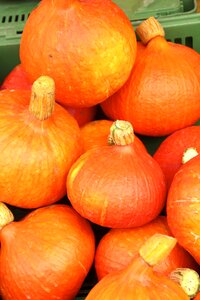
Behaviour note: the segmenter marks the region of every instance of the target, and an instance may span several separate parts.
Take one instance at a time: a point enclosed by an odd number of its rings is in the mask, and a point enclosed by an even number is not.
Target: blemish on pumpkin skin
[[[194,238],[194,243],[195,243],[200,239],[200,235],[197,234],[191,231],[190,233]]]
[[[173,202],[175,203],[200,203],[200,199],[198,198],[193,197],[195,198],[185,199],[178,199]]]

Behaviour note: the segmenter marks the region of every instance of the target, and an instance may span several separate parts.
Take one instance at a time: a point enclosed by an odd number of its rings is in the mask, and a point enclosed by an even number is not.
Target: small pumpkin
[[[200,226],[199,222],[200,214],[200,180],[199,182],[200,174],[200,156],[198,155],[194,157],[186,163],[178,170],[173,179],[168,193],[167,200],[167,218],[170,229],[179,242],[194,258],[200,264],[200,238],[199,240],[200,232]]]
[[[101,102],[114,93],[125,83],[129,76],[135,61],[136,51],[136,38],[134,30],[130,21],[120,7],[110,0],[93,0],[89,1],[85,0],[56,0],[52,1],[46,0],[42,0],[37,7],[31,13],[25,25],[22,35],[20,46],[20,60],[30,80],[33,81],[43,74],[50,76],[54,79],[56,86],[56,98],[61,104],[76,107],[86,107],[93,106]]]
[[[116,229],[112,229],[102,237],[97,247],[95,257],[95,270],[99,281],[108,274],[115,271],[121,270],[127,266],[137,254],[140,248],[145,241],[153,235],[157,233],[163,234],[171,236],[171,233],[168,227],[166,217],[164,216],[159,216],[151,222],[145,225],[136,228]],[[191,268],[199,271],[199,267],[191,255],[183,248],[177,243],[175,247],[167,257],[153,267],[154,271],[158,272],[160,274],[168,276],[174,269],[181,268]]]
[[[78,293],[93,263],[95,248],[94,234],[89,223],[79,215],[69,206],[62,204],[58,204],[36,209],[30,213],[23,219],[17,222],[12,222],[13,218],[8,216],[6,219],[7,209],[1,202],[0,207],[1,222],[2,228],[0,232],[1,250],[1,267],[0,272],[2,297],[6,300],[45,299],[73,300]]]
[[[96,120],[89,122],[82,127],[81,130],[81,134],[83,142],[83,147],[85,152],[86,151],[93,148],[97,146],[104,146],[108,144],[108,138],[111,126],[112,126],[113,122],[114,121],[103,119],[99,119],[101,120]],[[137,143],[138,147],[140,144],[143,151],[145,149],[145,147],[141,140],[135,135],[134,138],[134,143]]]
[[[138,51],[136,61],[132,70],[131,74],[123,87],[101,104],[101,106],[106,116],[112,119],[124,119],[132,123],[136,133],[149,136],[166,136],[179,129],[192,125],[199,119],[200,103],[199,99],[200,91],[200,55],[195,50],[183,45],[169,42],[164,38],[165,33],[160,23],[153,17],[151,17],[143,22],[135,29],[144,45],[144,49]]]
[[[66,180],[69,169],[82,152],[80,129],[75,119],[63,108],[58,104],[55,103],[55,87],[54,82],[50,77],[42,76],[35,81],[32,87],[32,91],[20,90],[4,90],[0,91],[0,150],[1,154],[0,159],[0,199],[6,203],[19,207],[26,208],[33,208],[54,203],[66,195]]]
[[[153,155],[154,159],[158,162],[164,174],[166,179],[167,186],[168,190],[175,174],[187,159],[188,149],[194,148],[193,153],[195,155],[195,151],[200,154],[200,126],[190,126],[185,128],[178,130],[167,137],[163,140]]]
[[[2,84],[1,89],[20,89],[31,90],[31,88],[32,84],[30,82],[26,73],[23,69],[21,64],[15,66],[7,76],[4,80]],[[69,106],[65,106],[65,108],[77,121],[80,127],[91,121],[94,119],[97,112],[97,107],[95,106],[83,108],[74,108]]]
[[[70,169],[67,178],[67,192],[68,198],[74,208],[78,213],[92,222],[102,226],[116,228],[129,228],[143,225],[151,221],[159,215],[165,203],[166,191],[166,187],[163,173],[157,162],[148,154],[145,148],[141,148],[141,144],[138,144],[135,140],[133,129],[130,123],[122,120],[116,120],[111,127],[108,140],[110,144],[105,146],[96,147],[87,151],[77,159]]]
[[[175,245],[176,241],[173,237],[157,234],[149,238],[140,249],[139,252],[129,265],[122,270],[108,274],[93,287],[86,298],[86,300],[104,300],[119,299],[130,300],[132,299],[137,300],[156,299],[175,300],[173,299],[185,300],[189,298],[182,288],[178,284],[167,277],[156,273],[152,267],[168,255]]]

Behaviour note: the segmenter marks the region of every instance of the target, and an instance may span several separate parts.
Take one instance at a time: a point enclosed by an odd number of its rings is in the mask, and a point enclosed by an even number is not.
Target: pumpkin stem
[[[182,159],[182,164],[184,164],[194,157],[198,155],[199,154],[196,149],[196,148],[191,147],[189,148],[188,148],[184,151]]]
[[[48,118],[52,115],[54,109],[55,101],[55,84],[53,79],[47,76],[41,76],[33,83],[31,93],[31,98],[29,106],[29,111],[38,119],[42,121]]]
[[[159,22],[153,17],[150,17],[144,21],[136,28],[136,32],[138,35],[143,44],[147,44],[150,40],[158,36],[160,36],[164,37],[165,35],[165,33],[163,28]]]
[[[108,137],[108,144],[113,145],[113,144],[118,145],[127,145],[133,143],[134,139],[134,134],[132,124],[127,121],[120,120],[116,120],[112,125],[110,129],[110,133]]]
[[[0,230],[6,225],[10,223],[14,220],[14,217],[12,213],[4,203],[0,202]]]
[[[170,236],[160,234],[156,234],[152,236],[143,244],[139,251],[140,256],[144,259],[145,262],[152,266],[156,265],[156,264],[167,257],[174,247],[176,245],[177,241],[176,239]]]
[[[199,274],[195,271],[191,269],[187,268],[178,268],[171,272],[169,276],[170,278],[171,279],[179,284],[188,296],[188,297],[192,298],[196,296],[200,289],[200,279]]]

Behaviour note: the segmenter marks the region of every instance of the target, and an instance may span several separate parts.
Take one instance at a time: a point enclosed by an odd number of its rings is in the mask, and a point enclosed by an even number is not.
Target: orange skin
[[[156,233],[164,234],[172,236],[168,227],[166,217],[160,216],[154,220],[146,225],[135,228],[123,229],[112,229],[106,234],[103,237],[100,241],[97,247],[95,257],[95,268],[97,275],[99,281],[108,274],[115,271],[121,270],[131,262],[138,252],[140,248],[146,240]],[[194,260],[180,245],[176,244],[176,245],[169,255],[169,256],[164,259],[153,267],[154,270],[160,274],[168,276],[174,269],[181,267],[186,267],[194,269],[199,271],[198,264]]]
[[[173,234],[177,239],[180,245],[182,245],[194,258],[200,264],[200,225],[199,221],[200,217],[200,183],[199,179],[200,175],[200,156],[198,155],[190,160],[181,167],[175,175],[171,184],[168,195],[167,200],[167,217],[169,226]]]
[[[76,160],[69,172],[67,179],[67,195],[72,205],[82,216],[99,225],[114,228],[129,228],[143,225],[149,222],[159,215],[165,203],[166,189],[164,176],[157,162],[148,154],[146,150],[141,151],[141,146],[134,142],[126,146],[111,145],[96,147],[87,151]]]
[[[2,84],[1,89],[21,89],[30,90],[32,85],[28,79],[27,75],[23,69],[21,64],[20,64],[13,68],[13,69],[4,80]],[[94,120],[96,113],[97,109],[96,106],[94,106],[86,108],[75,108],[67,106],[65,107],[67,111],[76,119],[80,127],[93,120]]]
[[[153,156],[154,158],[159,164],[164,173],[166,180],[168,190],[169,189],[172,181],[175,174],[179,169],[182,165],[182,158],[184,153],[188,148],[192,147],[196,149],[199,154],[200,152],[200,126],[191,126],[178,130],[164,139],[164,140],[157,149]]]
[[[200,103],[200,55],[192,49],[188,47],[168,42],[162,37],[159,36],[154,38],[144,47],[138,48],[136,61],[132,70],[130,77],[120,90],[101,104],[103,110],[107,117],[114,120],[119,119],[126,120],[131,122],[136,133],[149,136],[164,136],[184,127],[192,125],[199,119]]]
[[[189,298],[178,284],[174,282],[167,277],[159,274],[159,275],[137,254],[129,265],[122,270],[108,274],[93,287],[86,298],[86,300],[110,300],[114,299],[133,300],[163,300],[161,299],[169,300],[173,300],[177,299],[182,300],[189,300]]]
[[[199,292],[193,300],[200,300],[200,292]]]
[[[81,286],[91,267],[93,261],[95,249],[95,241],[93,232],[89,223],[78,215],[72,208],[66,205],[53,205],[37,209],[18,222],[13,222],[5,226],[1,231],[1,267],[0,271],[1,279],[1,290],[3,299],[10,300],[25,300],[30,298],[39,300],[46,299],[52,300],[56,298],[62,300],[73,300],[78,293]]]
[[[32,115],[28,109],[30,98],[30,91],[20,90],[11,91],[3,89],[0,93],[0,150],[1,154],[0,159],[0,193],[1,201],[18,207],[27,208],[34,208],[56,202],[66,194],[66,180],[69,169],[75,160],[79,157],[82,152],[82,146],[80,138],[80,130],[78,125],[74,118],[63,108],[56,103],[53,114],[48,119],[41,121]]]
[[[6,77],[3,82],[1,86],[1,89],[21,89],[30,90],[32,85],[29,81],[27,77],[26,73],[23,69],[21,65],[21,64],[17,65],[16,65]]]
[[[97,107],[95,106],[83,108],[75,108],[67,106],[63,106],[77,121],[80,127],[84,126],[86,124],[94,120],[97,112]]]
[[[20,47],[20,56],[21,62],[31,82],[43,74],[48,75],[53,78],[56,84],[56,97],[61,104],[76,107],[86,107],[93,106],[103,101],[113,94],[125,83],[129,76],[135,61],[136,51],[136,38],[134,30],[130,21],[123,11],[115,4],[109,0],[94,0],[90,1],[86,0],[81,1],[77,0],[66,1],[62,0],[51,1],[47,0],[43,0],[39,4],[37,8],[32,11],[26,23],[22,36]]]
[[[103,119],[101,120],[97,120],[89,122],[84,126],[81,129],[81,134],[83,142],[83,147],[85,152],[86,151],[93,148],[97,146],[104,146],[108,145],[108,136],[110,132],[110,128],[113,122],[114,121],[109,120],[105,120]],[[138,144],[138,146],[141,146],[141,150],[146,150],[145,146],[144,145],[140,139],[136,136],[134,136],[134,142]]]

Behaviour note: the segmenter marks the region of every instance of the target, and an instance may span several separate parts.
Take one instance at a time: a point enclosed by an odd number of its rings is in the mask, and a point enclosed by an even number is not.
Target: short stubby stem
[[[31,93],[31,98],[29,106],[29,110],[33,116],[38,119],[42,121],[49,118],[52,114],[54,110],[55,102],[55,84],[53,79],[47,76],[41,76],[33,83]]]
[[[191,269],[187,268],[178,268],[176,269],[170,273],[169,278],[178,283],[183,289],[188,296],[188,297],[193,298],[198,292],[200,288],[200,279],[199,274],[195,271]]]
[[[130,122],[121,120],[118,120],[114,122],[113,123],[110,129],[110,133],[108,137],[108,144],[113,145],[113,144],[118,145],[122,145],[120,146],[132,144],[134,140],[134,133],[133,128]]]

